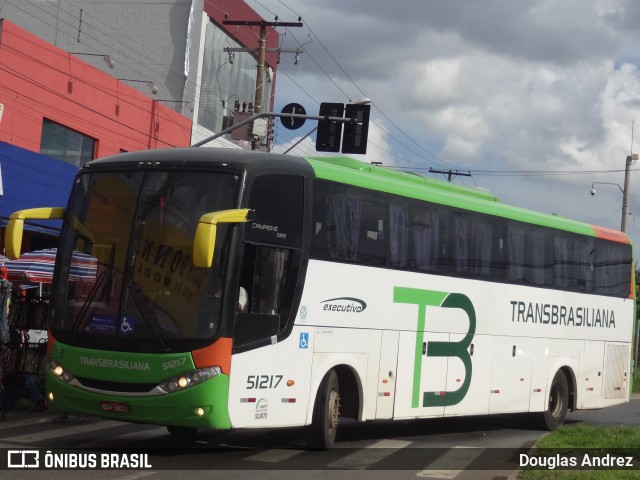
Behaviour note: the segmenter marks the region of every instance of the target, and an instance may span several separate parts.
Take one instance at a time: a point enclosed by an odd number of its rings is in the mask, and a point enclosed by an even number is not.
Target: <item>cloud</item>
[[[528,208],[556,211],[570,217],[615,228],[619,227],[620,194],[616,187],[593,198],[587,194],[593,180],[623,184],[624,161],[631,149],[631,126],[640,108],[640,3],[636,0],[531,0],[523,3],[509,0],[461,0],[453,2],[358,0],[288,0],[285,4],[301,16],[312,32],[300,29],[287,38],[295,44],[293,34],[301,41],[308,32],[313,42],[305,46],[301,64],[294,70],[283,61],[278,82],[284,80],[283,94],[307,103],[311,112],[320,101],[346,101],[364,94],[373,100],[372,119],[383,122],[384,130],[372,131],[371,141],[381,147],[371,147],[367,159],[383,158],[384,163],[425,169],[429,167],[500,171],[577,172],[573,175],[529,177],[479,176],[476,182],[489,186],[493,193],[509,202]],[[631,210],[640,213],[640,191],[635,193],[631,182]],[[305,90],[304,94],[281,75],[285,71]],[[268,7],[277,12],[284,2],[273,0]],[[618,172],[583,175],[579,173],[607,170]],[[633,234],[640,241],[640,224]],[[261,11],[257,1],[251,5]]]

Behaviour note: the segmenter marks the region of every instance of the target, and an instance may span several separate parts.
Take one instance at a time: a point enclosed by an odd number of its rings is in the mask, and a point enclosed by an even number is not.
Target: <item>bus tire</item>
[[[197,431],[196,427],[172,426],[166,426],[169,433],[174,437],[185,440],[190,439],[194,437]]]
[[[554,430],[564,422],[567,413],[569,401],[569,388],[567,378],[563,371],[559,370],[554,377],[549,390],[549,394],[547,408],[540,416],[540,423],[543,428],[552,431]]]
[[[315,449],[320,449],[325,450],[329,448],[334,444],[339,420],[340,398],[338,376],[334,370],[330,370],[325,376],[319,388],[315,401],[311,425],[307,427],[306,438],[308,447]]]

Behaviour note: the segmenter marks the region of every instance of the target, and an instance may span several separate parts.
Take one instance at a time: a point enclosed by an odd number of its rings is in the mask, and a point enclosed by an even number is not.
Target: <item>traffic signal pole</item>
[[[317,116],[289,113],[262,112],[256,114],[225,129],[196,143],[190,146],[195,147],[199,147],[227,134],[236,129],[264,117],[270,117],[296,119],[311,120],[324,120],[345,123],[357,123],[359,119],[355,118]]]

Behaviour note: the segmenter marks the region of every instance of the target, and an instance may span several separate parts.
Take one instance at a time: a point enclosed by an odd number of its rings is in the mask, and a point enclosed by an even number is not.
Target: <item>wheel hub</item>
[[[336,428],[338,424],[339,418],[339,414],[340,400],[338,392],[332,389],[329,396],[329,412],[328,419],[330,431]]]

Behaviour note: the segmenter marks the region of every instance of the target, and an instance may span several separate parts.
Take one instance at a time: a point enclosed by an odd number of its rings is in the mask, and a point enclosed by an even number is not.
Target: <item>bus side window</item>
[[[292,269],[292,258],[294,253],[292,249],[246,243],[244,249],[243,267],[240,277],[240,287],[247,292],[248,305],[237,313],[234,330],[235,342],[236,347],[241,347],[270,339],[282,332],[287,325],[289,309],[289,304],[295,282],[295,268]]]
[[[276,315],[280,313],[283,295],[285,290],[291,251],[283,248],[261,246],[257,248],[251,293],[250,312],[252,313]]]
[[[395,203],[391,203],[389,207],[389,266],[393,268],[409,269],[424,272],[436,272],[440,251],[440,216],[436,210],[418,204],[414,205]]]
[[[600,295],[610,295],[624,298],[628,297],[630,289],[629,285],[630,273],[630,267],[633,263],[632,258],[631,245],[610,242],[600,239],[596,239],[595,246],[596,255],[595,264],[595,292]]]
[[[562,289],[592,293],[594,284],[593,279],[593,259],[594,247],[591,239],[572,234],[563,233],[559,233],[554,236],[554,274],[555,286]]]
[[[453,216],[454,252],[454,269],[455,273],[462,276],[481,277],[489,277],[491,273],[494,229],[489,221],[484,217],[466,212],[456,211]]]
[[[371,198],[364,197],[362,200],[362,217],[360,223],[357,254],[358,262],[367,265],[372,265],[385,266],[387,261],[386,240],[386,225],[387,211],[384,204]]]

